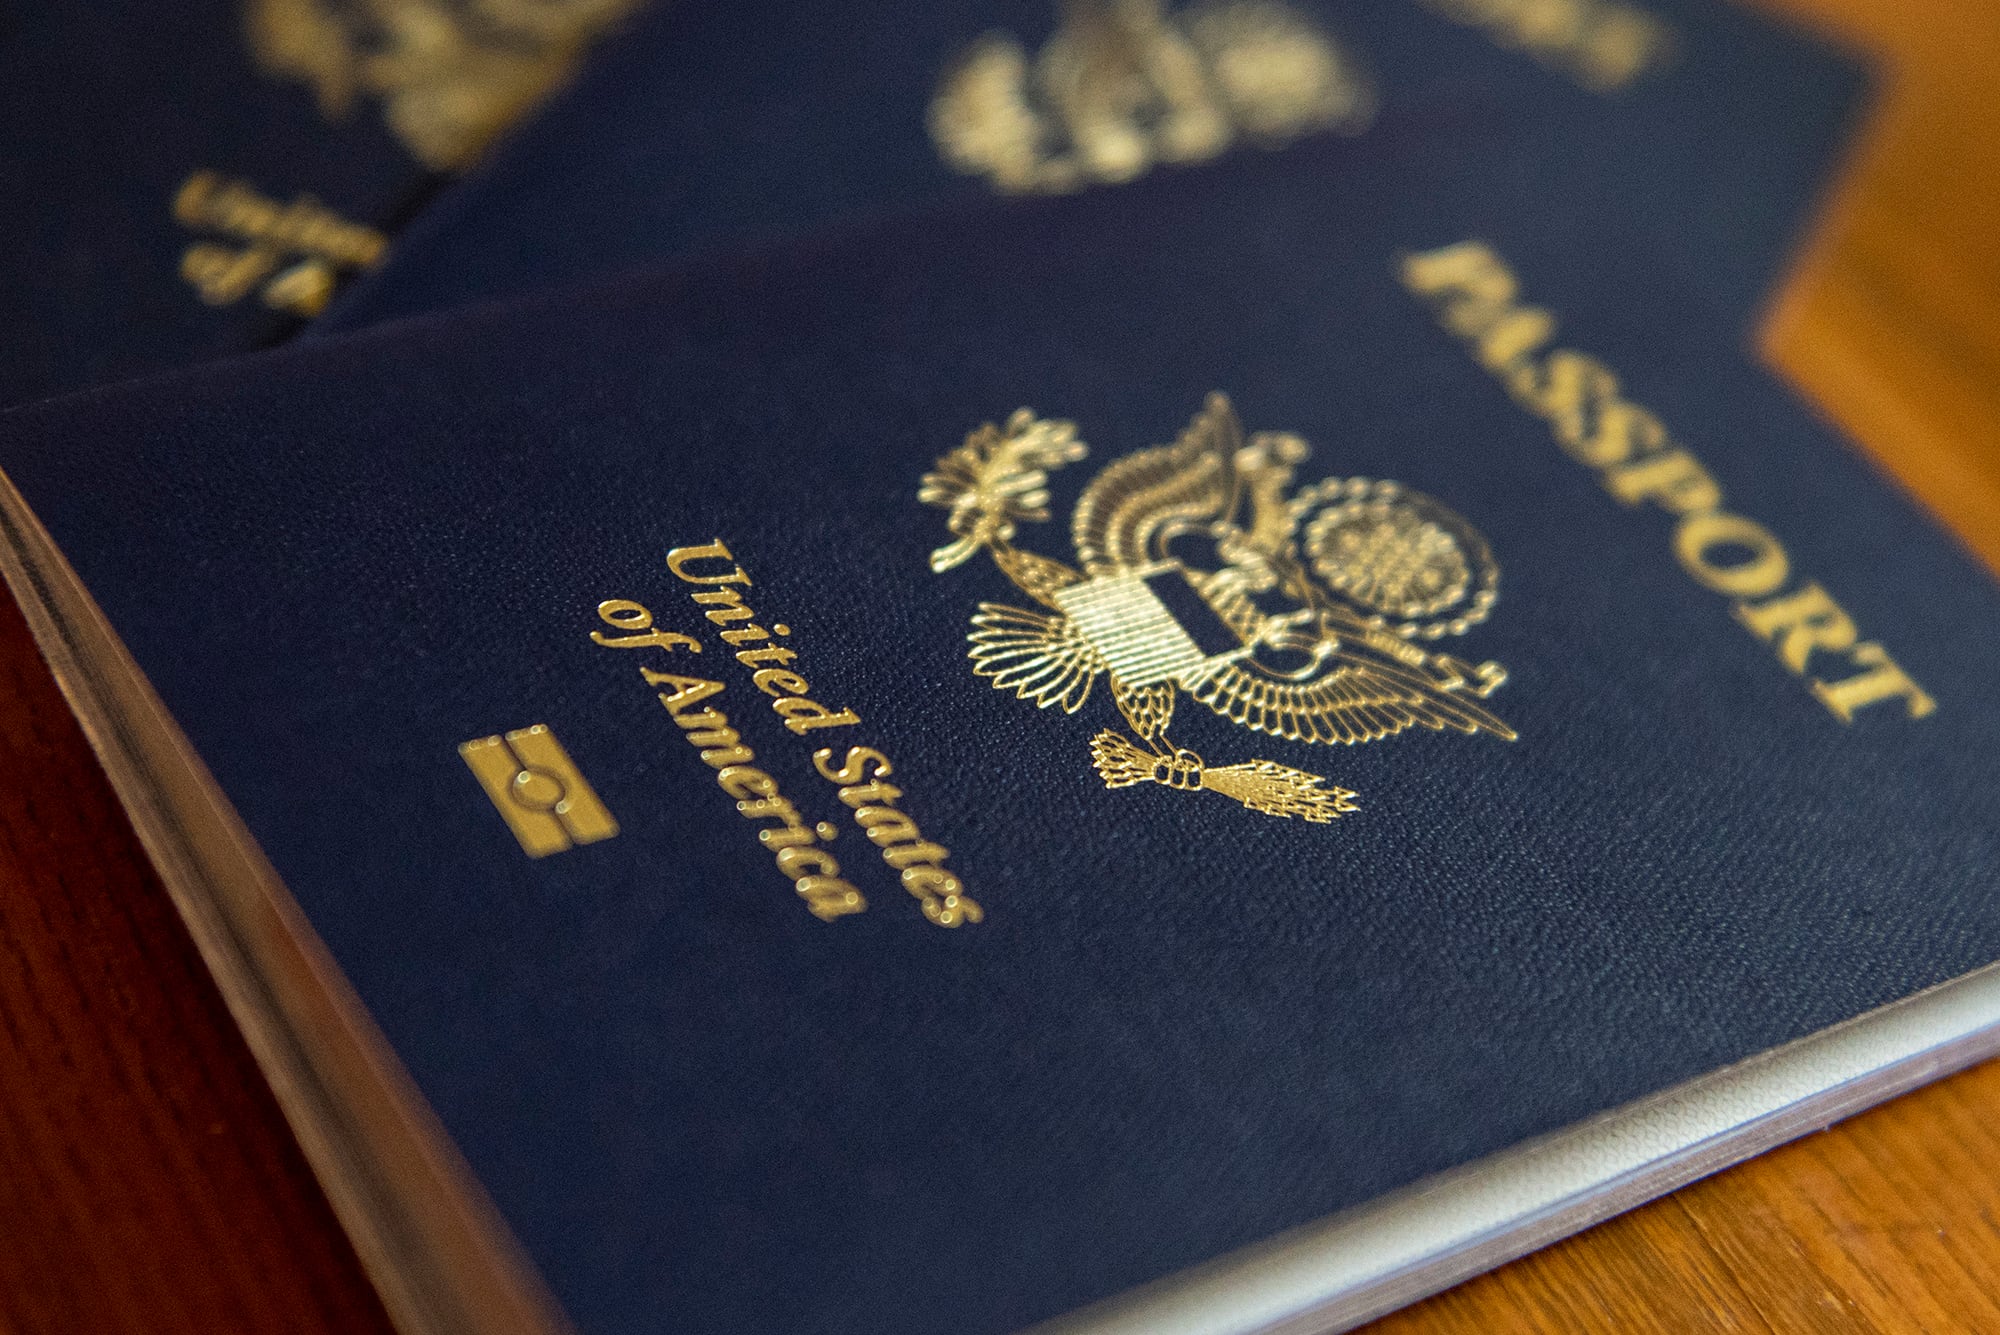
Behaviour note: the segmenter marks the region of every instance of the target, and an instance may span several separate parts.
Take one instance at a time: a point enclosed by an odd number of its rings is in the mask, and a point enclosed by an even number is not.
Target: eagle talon
[[[1168,787],[1188,791],[1200,790],[1203,785],[1204,762],[1201,757],[1184,748],[1176,747],[1170,755],[1163,756],[1155,765],[1154,781]]]

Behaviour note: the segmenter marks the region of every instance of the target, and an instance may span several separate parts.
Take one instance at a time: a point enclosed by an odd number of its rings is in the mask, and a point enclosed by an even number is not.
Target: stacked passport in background
[[[632,0],[185,0],[167,6],[119,0],[49,0],[0,19],[0,152],[12,191],[0,261],[0,406],[256,347],[282,337],[322,310],[340,282],[379,263],[392,231],[443,177],[469,166],[493,137],[563,81],[591,39],[632,8]]]
[[[1727,308],[1746,312],[1768,288],[1790,241],[1844,145],[1864,88],[1857,69],[1732,3],[1702,0],[1652,6],[1396,0],[1210,0],[1174,7],[1152,0],[990,0],[797,6],[752,0],[727,6],[665,5],[639,16],[541,118],[500,148],[483,171],[420,218],[386,264],[317,327],[327,333],[698,252],[729,249],[933,203],[1089,190],[1215,158],[1321,136],[1368,138],[1497,121],[1537,138],[1521,187],[1562,196],[1566,209],[1643,219],[1648,246],[1698,269]],[[1551,206],[1550,226],[1573,227]]]
[[[402,223],[418,219],[388,273],[359,291],[323,325],[329,331],[747,241],[955,194],[1070,191],[1318,133],[1365,134],[1380,111],[1550,107],[1565,118],[1540,166],[1553,176],[1581,170],[1611,198],[1673,218],[1661,237],[1704,259],[1734,300],[1753,303],[1838,145],[1861,86],[1853,68],[1726,4],[1687,0],[1643,10],[1622,0],[1526,4],[1399,0],[1354,4],[1221,0],[1177,8],[1102,0],[862,5],[661,5],[646,11],[631,0],[199,0],[168,7],[64,1],[19,14],[0,33],[0,138],[15,194],[0,303],[0,404],[16,403],[277,342],[320,313],[341,284],[382,264]],[[419,205],[563,81],[605,33],[615,34],[573,94],[432,211]]]
[[[1850,65],[1737,9],[1700,4],[1072,3],[667,7],[638,16],[291,347],[14,411],[0,428],[0,562],[399,1323],[413,1332],[510,1329],[1304,1331],[1345,1327],[2000,1046],[2000,909],[1990,893],[2000,717],[1980,677],[2000,590],[1743,353],[1744,333],[1837,158],[1862,87]]]

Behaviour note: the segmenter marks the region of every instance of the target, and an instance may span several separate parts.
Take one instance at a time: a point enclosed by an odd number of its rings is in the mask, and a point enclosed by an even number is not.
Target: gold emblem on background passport
[[[1061,26],[1032,59],[1013,35],[992,32],[974,43],[947,73],[930,106],[929,129],[945,160],[959,171],[986,176],[1003,193],[1059,192],[1135,179],[1156,164],[1205,161],[1240,141],[1274,147],[1316,130],[1361,131],[1371,121],[1376,99],[1371,84],[1350,56],[1304,15],[1277,0],[1207,0],[1170,13],[1160,0],[1063,0]]]
[[[1286,495],[1310,447],[1296,435],[1260,431],[1246,440],[1230,403],[1214,393],[1174,445],[1139,450],[1107,465],[1085,488],[1071,522],[1081,570],[1013,546],[1019,523],[1049,520],[1048,471],[1085,457],[1073,425],[1017,410],[1003,426],[982,425],[922,479],[919,500],[947,510],[954,541],[931,553],[933,571],[949,571],[982,550],[1042,611],[981,602],[969,636],[974,673],[1043,709],[1082,710],[1101,675],[1132,734],[1103,730],[1089,742],[1093,763],[1109,789],[1150,782],[1188,791],[1213,790],[1267,814],[1324,822],[1355,810],[1355,792],[1326,785],[1324,777],[1261,759],[1216,768],[1166,736],[1181,692],[1242,727],[1294,742],[1352,745],[1417,727],[1515,738],[1515,731],[1479,703],[1506,681],[1506,670],[1491,660],[1475,666],[1419,644],[1463,633],[1486,618],[1496,598],[1499,570],[1485,540],[1467,521],[1431,498],[1388,481],[1328,478]]]
[[[461,743],[459,752],[528,856],[538,858],[615,836],[619,826],[546,724]]]
[[[565,80],[591,39],[633,7],[637,0],[247,0],[246,27],[253,55],[264,71],[308,83],[314,90],[325,116],[345,117],[358,95],[380,99],[387,126],[414,158],[435,170],[458,170],[470,164],[493,138]]]

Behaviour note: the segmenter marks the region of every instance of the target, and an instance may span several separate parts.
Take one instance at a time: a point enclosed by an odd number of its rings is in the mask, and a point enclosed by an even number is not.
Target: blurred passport
[[[9,414],[0,428],[6,573],[390,1306],[407,1330],[998,1332],[1030,1325],[1131,1332],[1341,1329],[1996,1048],[2000,904],[1992,892],[2000,729],[1989,669],[2000,589],[1786,392],[1735,354],[1736,330],[1642,222],[1574,211],[1534,169],[1542,140],[1492,124],[1445,134],[1327,138],[1061,200],[961,205],[781,251],[309,344]]]
[[[0,154],[15,203],[0,230],[0,405],[249,349],[278,339],[321,311],[340,282],[379,263],[390,231],[416,206],[440,176],[469,166],[488,141],[566,75],[589,37],[629,7],[632,0],[494,0],[473,6],[449,0],[315,0],[56,0],[13,7],[0,20]]]
[[[648,13],[603,47],[579,80],[405,232],[383,266],[356,284],[309,333],[326,333],[663,260],[804,234],[819,226],[952,199],[1095,191],[1235,153],[1268,153],[1317,136],[1366,136],[1415,117],[1541,114],[1540,149],[1523,166],[1548,189],[1588,190],[1579,206],[1638,219],[1657,247],[1682,259],[1726,317],[1742,321],[1764,293],[1841,148],[1865,89],[1857,65],[1730,0],[923,0],[919,3],[798,5],[766,0],[723,5],[669,4]]]

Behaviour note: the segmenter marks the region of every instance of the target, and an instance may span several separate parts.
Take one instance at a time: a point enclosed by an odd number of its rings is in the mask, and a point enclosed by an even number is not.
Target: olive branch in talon
[[[939,459],[935,471],[926,474],[920,483],[919,501],[949,510],[948,526],[958,539],[933,551],[929,564],[939,574],[963,563],[983,547],[1011,542],[1019,522],[1046,522],[1049,518],[1048,471],[1085,457],[1087,446],[1076,438],[1074,423],[1039,419],[1024,407],[1010,416],[1004,428],[988,423],[969,434],[964,444]]]
[[[1498,570],[1477,531],[1433,500],[1389,482],[1329,479],[1286,499],[1294,468],[1309,452],[1304,440],[1277,432],[1245,438],[1226,397],[1215,393],[1174,444],[1137,451],[1107,464],[1083,491],[1071,527],[1082,569],[1014,546],[1020,525],[1050,520],[1049,473],[1087,454],[1072,425],[1018,410],[1001,425],[981,425],[922,478],[919,500],[947,511],[953,541],[930,553],[932,570],[946,572],[984,550],[1017,587],[1046,611],[981,602],[968,637],[974,673],[1042,709],[1081,710],[1101,675],[1132,736],[1105,729],[1090,741],[1093,765],[1110,790],[1150,782],[1183,791],[1216,791],[1262,813],[1323,823],[1356,810],[1355,794],[1316,775],[1263,759],[1216,767],[1167,738],[1178,694],[1185,692],[1231,722],[1289,740],[1351,746],[1412,727],[1514,737],[1513,730],[1479,704],[1505,681],[1505,669],[1424,650],[1414,641],[1461,633],[1484,618],[1495,597]],[[1222,562],[1218,570],[1192,569],[1176,553],[1187,538]],[[1290,600],[1289,611],[1265,611],[1260,595]]]

